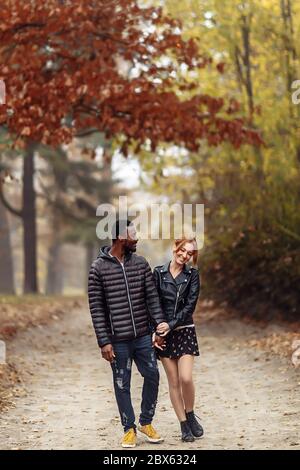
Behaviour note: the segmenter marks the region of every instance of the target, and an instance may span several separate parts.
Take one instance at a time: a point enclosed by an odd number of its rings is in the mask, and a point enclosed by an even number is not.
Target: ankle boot
[[[195,440],[188,423],[187,421],[184,421],[180,422],[182,437],[181,436],[182,441],[187,442],[192,442]]]
[[[203,437],[204,432],[203,429],[203,428],[197,420],[197,418],[193,411],[186,413],[187,422],[188,422],[190,429],[194,437],[199,438]]]

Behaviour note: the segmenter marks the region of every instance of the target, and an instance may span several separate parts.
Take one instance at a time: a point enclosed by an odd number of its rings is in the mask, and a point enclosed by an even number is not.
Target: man
[[[159,381],[159,374],[155,352],[152,345],[151,327],[156,328],[160,325],[165,324],[165,318],[163,314],[149,264],[146,259],[134,253],[138,242],[134,225],[128,220],[117,220],[112,231],[112,246],[102,248],[98,257],[93,263],[90,269],[88,291],[90,311],[98,343],[101,349],[102,357],[111,363],[113,374],[115,394],[124,431],[122,442],[122,447],[136,447],[136,432],[135,417],[130,394],[131,369],[133,359],[140,373],[144,379],[141,408],[138,430],[145,435],[150,442],[158,443],[163,440],[151,424],[154,416],[157,400]],[[156,345],[162,345],[164,340],[158,336],[153,340]]]

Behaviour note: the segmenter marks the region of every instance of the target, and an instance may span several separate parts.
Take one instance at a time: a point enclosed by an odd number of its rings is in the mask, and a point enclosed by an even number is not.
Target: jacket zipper
[[[113,326],[111,314],[109,312],[109,316],[111,327],[112,335],[114,335],[114,331]]]
[[[122,268],[125,281],[127,293],[130,309],[131,316],[134,332],[136,338],[137,336],[137,334],[134,320],[132,306],[130,296],[129,289],[127,281],[127,279],[124,266],[123,265],[121,262],[119,262]]]
[[[179,296],[180,294],[180,290],[182,286],[182,283],[177,290],[176,300],[175,305],[173,316],[174,319],[176,315],[176,310]]]

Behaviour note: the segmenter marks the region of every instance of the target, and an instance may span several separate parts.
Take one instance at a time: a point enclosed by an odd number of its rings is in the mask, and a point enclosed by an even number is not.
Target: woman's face
[[[187,242],[176,252],[174,252],[174,258],[176,262],[180,265],[182,265],[189,262],[193,254],[195,249],[195,245],[191,242]]]

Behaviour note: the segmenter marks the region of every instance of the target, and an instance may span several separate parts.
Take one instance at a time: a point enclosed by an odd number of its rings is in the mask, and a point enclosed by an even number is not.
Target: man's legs
[[[132,358],[132,342],[121,342],[113,344],[114,351],[116,356],[115,360],[111,364],[113,373],[115,394],[122,423],[125,433],[131,428],[136,428],[134,411],[132,406],[130,390]]]
[[[150,335],[148,335],[134,339],[134,345],[133,358],[139,371],[144,378],[140,419],[139,421],[142,426],[151,423],[154,415],[157,401],[159,382],[159,372],[155,353]]]

